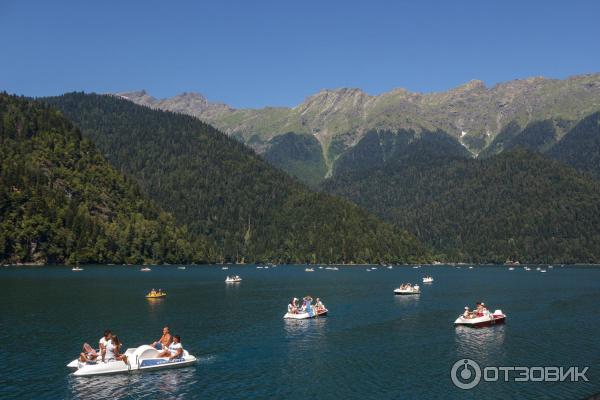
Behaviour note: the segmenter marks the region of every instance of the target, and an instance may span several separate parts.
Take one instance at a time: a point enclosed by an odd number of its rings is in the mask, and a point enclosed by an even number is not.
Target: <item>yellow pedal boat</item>
[[[151,292],[146,295],[145,298],[150,299],[154,299],[163,298],[167,296],[167,293],[165,292],[159,291],[161,292]]]

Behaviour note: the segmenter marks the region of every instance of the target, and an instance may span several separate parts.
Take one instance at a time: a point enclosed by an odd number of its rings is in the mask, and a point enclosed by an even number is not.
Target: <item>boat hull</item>
[[[399,291],[395,290],[394,293],[396,295],[407,296],[414,295],[418,295],[422,292],[418,291]]]
[[[305,312],[303,313],[299,313],[295,314],[291,313],[286,313],[283,318],[286,319],[294,319],[296,320],[311,319],[319,317],[323,317],[327,316],[328,310],[323,310],[325,311],[318,312],[317,314],[313,314],[312,316]]]
[[[461,316],[454,322],[455,326],[465,326],[475,328],[480,328],[487,327],[495,325],[504,324],[506,320],[506,315],[493,315],[475,318],[470,319],[464,318]]]

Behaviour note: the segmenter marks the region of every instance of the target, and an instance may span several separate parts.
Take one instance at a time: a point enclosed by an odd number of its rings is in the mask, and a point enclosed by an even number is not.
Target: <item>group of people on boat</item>
[[[414,286],[410,283],[404,283],[400,285],[399,290],[409,290],[418,289],[418,285],[414,285]]]
[[[99,340],[99,350],[97,351],[90,345],[88,343],[84,343],[82,351],[79,358],[81,362],[93,362],[100,358],[102,362],[115,360],[127,362],[127,356],[121,353],[121,347],[122,345],[117,335],[115,335],[109,330],[105,330],[103,335]]]
[[[107,329],[99,341],[99,349],[97,352],[89,343],[84,343],[83,350],[80,354],[79,360],[82,362],[97,362],[99,357],[102,362],[117,361],[122,361],[127,363],[127,356],[121,352],[122,344],[117,336]],[[179,358],[183,356],[183,348],[181,343],[181,339],[179,335],[171,335],[168,325],[163,328],[161,338],[149,345],[160,352],[157,357],[173,359]]]
[[[463,318],[468,319],[482,317],[489,314],[489,311],[483,302],[477,302],[475,307],[473,311],[467,306],[465,306],[463,315]]]
[[[288,313],[293,314],[297,314],[311,311],[318,314],[326,310],[326,309],[320,298],[316,298],[314,306],[312,304],[313,298],[307,294],[302,300],[302,304],[299,304],[299,299],[295,297],[292,299],[288,305]]]
[[[155,290],[153,287],[150,292],[147,295],[147,297],[163,297],[167,294],[161,290],[163,289],[161,289]]]

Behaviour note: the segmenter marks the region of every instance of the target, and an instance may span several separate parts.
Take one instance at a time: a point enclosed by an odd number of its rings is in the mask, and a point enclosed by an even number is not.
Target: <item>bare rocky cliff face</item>
[[[198,93],[193,93],[185,92],[170,98],[158,100],[149,94],[144,90],[126,93],[121,93],[118,95],[132,101],[137,104],[159,109],[191,115],[202,119],[209,120],[216,118],[223,114],[232,110],[230,107],[222,103],[211,103],[202,95]]]
[[[370,95],[359,89],[349,88],[323,90],[309,97],[296,107],[269,107],[261,109],[235,109],[221,103],[212,103],[198,93],[184,93],[167,99],[156,99],[144,91],[118,94],[136,103],[156,108],[193,115],[232,135],[262,153],[270,149],[270,142],[274,137],[291,132],[314,136],[321,145],[324,158],[330,171],[337,158],[347,150],[356,145],[369,132],[411,130],[416,132],[442,130],[457,140],[475,156],[494,142],[497,135],[511,123],[523,129],[531,122],[549,119],[576,121],[593,112],[600,110],[600,73],[575,76],[562,80],[539,77],[510,81],[487,88],[483,81],[474,80],[445,92],[433,93],[414,93],[401,88],[377,95]]]

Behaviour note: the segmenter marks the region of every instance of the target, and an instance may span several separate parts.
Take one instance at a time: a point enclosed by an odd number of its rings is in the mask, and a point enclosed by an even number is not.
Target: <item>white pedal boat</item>
[[[403,289],[398,288],[394,290],[394,294],[397,295],[416,295],[421,293],[420,291],[420,287],[417,285],[413,285],[411,288]]]
[[[189,354],[185,349],[183,352],[183,357],[175,359],[162,358],[158,357],[159,351],[148,345],[143,345],[136,348],[127,349],[125,354],[128,358],[128,363],[121,361],[110,361],[104,362],[100,361],[83,363],[77,359],[67,364],[68,368],[76,369],[73,376],[91,376],[133,372],[183,367],[194,364],[197,360],[194,356]]]
[[[328,311],[326,308],[314,313],[303,312],[297,313],[286,313],[283,318],[286,319],[298,319],[296,320],[308,319],[327,316]]]
[[[229,275],[225,280],[226,283],[238,283],[242,281],[242,278],[238,276],[229,277]]]
[[[499,309],[494,311],[494,313],[487,313],[480,317],[466,318],[461,314],[454,322],[455,326],[467,326],[477,328],[500,324],[504,323],[506,319],[506,315]]]
[[[433,283],[434,280],[433,277],[424,277],[422,280],[423,283]]]

